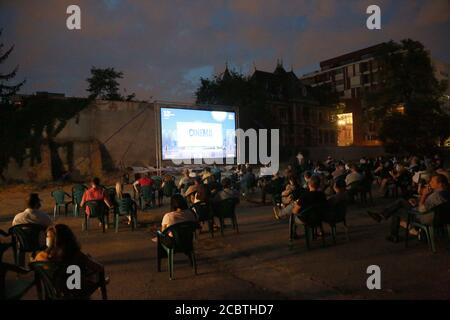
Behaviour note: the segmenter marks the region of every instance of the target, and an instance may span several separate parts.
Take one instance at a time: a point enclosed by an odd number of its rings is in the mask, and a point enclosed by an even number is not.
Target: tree
[[[0,72],[0,102],[8,102],[7,100],[12,96],[17,93],[25,82],[25,79],[21,82],[15,84],[11,84],[8,82],[15,77],[18,70],[18,65],[10,72],[5,74]],[[4,44],[0,42],[0,64],[4,63],[14,49],[14,45],[4,52],[3,51]],[[3,30],[0,28],[0,37],[2,34]]]
[[[120,95],[119,90],[119,84],[117,79],[123,79],[123,73],[117,71],[112,68],[106,68],[104,69],[92,67],[90,71],[91,73],[91,77],[87,79],[89,85],[88,92],[90,92],[89,99],[96,99],[98,98],[106,100],[124,100],[124,98]]]
[[[3,179],[2,171],[8,163],[11,155],[14,154],[19,146],[15,143],[14,138],[16,132],[16,128],[18,124],[15,115],[15,108],[13,104],[11,104],[10,97],[17,93],[25,82],[25,80],[19,83],[11,84],[10,82],[15,77],[18,70],[18,65],[10,72],[4,73],[0,72],[0,151],[0,178]],[[3,50],[4,44],[0,42],[0,65],[5,62],[14,49],[13,45],[6,51]],[[0,30],[0,37],[1,35],[3,30]]]
[[[428,52],[420,42],[407,39],[397,43],[392,41],[382,46],[377,54],[377,59],[379,66],[379,75],[377,80],[381,83],[378,90],[366,93],[364,97],[370,116],[381,123],[380,136],[388,152],[408,152],[429,153],[435,149],[440,141],[445,140],[450,134],[450,117],[442,109],[442,98],[448,84],[444,82],[440,82],[435,78],[434,71]]]

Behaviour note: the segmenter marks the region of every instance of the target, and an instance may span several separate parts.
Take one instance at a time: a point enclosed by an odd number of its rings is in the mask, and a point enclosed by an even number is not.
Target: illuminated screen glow
[[[184,109],[170,108],[161,108],[161,134],[162,160],[204,159],[229,158],[236,158],[235,123],[235,112],[215,111]]]

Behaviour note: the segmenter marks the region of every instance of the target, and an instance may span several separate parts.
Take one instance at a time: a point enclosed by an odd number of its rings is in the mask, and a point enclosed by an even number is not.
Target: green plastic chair
[[[51,195],[55,201],[54,209],[53,211],[54,215],[54,219],[56,219],[56,214],[57,212],[59,216],[60,214],[60,208],[64,206],[65,212],[66,217],[67,215],[68,207],[71,203],[72,205],[72,200],[68,201],[65,200],[67,195],[67,197],[72,198],[69,194],[62,190],[56,190],[51,193]]]
[[[177,189],[174,181],[172,180],[169,181],[164,183],[163,192],[164,196],[169,198],[173,196],[176,193]]]
[[[92,218],[98,218],[102,224],[102,230],[104,234],[106,230],[106,224],[109,224],[108,214],[108,210],[106,205],[103,200],[94,200],[92,201],[88,201],[85,203],[84,210],[84,222],[82,228],[83,231],[88,231],[89,227],[89,220]],[[90,216],[86,212],[86,208],[89,207],[90,211]]]
[[[67,273],[68,264],[46,261],[48,262],[34,262],[30,264],[30,268],[34,271],[39,300],[61,300],[88,299],[97,289],[101,289],[102,299],[107,300],[106,282],[104,273],[98,274],[98,283],[93,283],[85,281],[89,275],[83,267],[80,266],[81,272],[81,289],[73,289],[71,290],[67,288],[67,278],[71,275]]]
[[[207,222],[208,224],[208,230],[212,238],[214,237],[214,218],[212,214],[212,211],[208,203],[204,202],[199,202],[192,205],[191,208],[195,214],[199,223],[202,222]]]
[[[154,206],[154,191],[152,186],[144,186],[140,188],[139,201],[141,210],[143,211]]]
[[[160,176],[151,176],[151,178],[154,182],[153,186],[155,194],[155,197],[157,192],[158,203],[158,206],[161,206],[164,194],[161,188],[162,182],[162,180]]]
[[[31,253],[32,257],[34,257],[36,253],[45,249],[46,248],[45,241],[45,237],[46,227],[36,224],[22,224],[11,227],[8,232],[12,238],[12,245],[14,256],[15,264],[22,267],[26,267],[25,261],[25,257],[26,253]]]
[[[434,208],[433,208],[427,212],[421,213],[412,210],[408,212],[408,216],[407,223],[405,231],[405,247],[408,247],[409,237],[409,228],[414,227],[418,228],[424,232],[430,249],[434,253],[436,253],[435,238],[436,233],[440,228],[444,229],[448,237],[448,229],[447,229],[450,224],[450,202],[448,201]],[[417,221],[417,217],[425,215],[433,215],[432,224],[424,224]]]
[[[28,274],[32,270],[28,270],[16,265],[0,262],[0,300],[18,300],[22,298],[29,290],[35,283],[34,279],[26,279],[22,277],[19,277],[19,275],[24,275]],[[6,279],[7,272],[12,272],[16,274],[18,278],[12,279]]]
[[[80,212],[81,202],[84,194],[84,190],[73,190],[72,192],[72,196],[74,216],[80,216]]]
[[[117,209],[115,212],[114,218],[115,230],[116,234],[118,232],[120,215],[121,216],[125,216],[123,215],[131,216],[131,227],[133,232],[137,227],[137,207],[135,202],[130,198],[123,198],[117,201]]]
[[[337,230],[336,225],[339,223],[343,223],[343,224],[345,231],[347,241],[349,241],[348,228],[346,221],[346,218],[347,206],[345,202],[342,202],[333,207],[328,209],[324,217],[323,218],[323,222],[327,223],[330,226],[333,243],[336,244],[336,236]]]
[[[235,209],[237,204],[237,199],[233,198],[228,198],[230,199],[225,199],[216,203],[213,207],[214,216],[219,218],[220,223],[221,235],[224,236],[225,223],[225,219],[231,219],[233,228],[238,234],[239,230]]]
[[[315,231],[318,227],[321,231],[322,235],[322,245],[325,246],[325,236],[322,224],[322,218],[326,209],[326,205],[322,206],[313,206],[302,211],[298,214],[291,214],[289,222],[289,239],[291,243],[294,239],[296,234],[296,230],[298,225],[303,225],[305,234],[306,246],[308,250],[311,249],[311,243],[314,238]]]
[[[174,266],[173,257],[175,253],[183,253],[188,256],[190,263],[194,270],[194,274],[197,275],[197,267],[193,242],[194,236],[197,226],[196,222],[183,222],[172,225],[162,232],[158,231],[157,236],[158,241],[157,248],[157,271],[161,273],[161,261],[163,257],[167,256],[168,260],[169,278],[171,281],[173,278],[173,264]],[[169,232],[172,232],[173,237],[168,236]]]

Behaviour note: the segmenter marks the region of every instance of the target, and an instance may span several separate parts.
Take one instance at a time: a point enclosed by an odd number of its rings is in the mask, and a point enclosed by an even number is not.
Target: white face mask
[[[46,244],[47,248],[51,248],[53,246],[53,242],[51,238],[47,237],[46,238]]]

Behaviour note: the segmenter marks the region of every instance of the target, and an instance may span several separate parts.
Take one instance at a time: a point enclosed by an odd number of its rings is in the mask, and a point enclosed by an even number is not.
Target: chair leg
[[[55,221],[56,219],[56,215],[57,207],[55,204],[53,212],[54,218]]]
[[[119,216],[118,214],[114,214],[114,218],[115,232],[118,233],[119,223]]]
[[[195,253],[194,251],[191,252],[191,256],[194,272],[194,274],[197,275],[197,267]]]
[[[222,217],[221,216],[220,221],[221,235],[224,236],[224,218]]]
[[[409,247],[408,246],[409,236],[409,226],[410,226],[408,222],[405,229],[405,248]]]
[[[313,230],[308,227],[309,226],[304,225],[305,234],[306,246],[309,251],[311,247],[310,243],[312,239],[312,234]]]
[[[434,237],[434,229],[431,225],[431,227],[427,227],[428,231],[428,238],[431,249],[433,253],[436,253],[436,251]]]
[[[235,215],[233,218],[233,222],[235,226],[236,233],[239,234],[239,229],[237,221],[237,217]]]
[[[174,254],[172,248],[168,253],[168,261],[169,275],[169,279],[172,280],[173,278],[173,264],[174,266],[173,258]]]
[[[331,225],[331,232],[333,243],[336,244],[336,225]]]
[[[325,247],[326,245],[325,234],[322,224],[321,224],[319,228],[321,233],[322,243],[322,247]]]
[[[214,238],[214,221],[212,220],[208,220],[208,224],[209,232],[210,233],[212,238]]]

